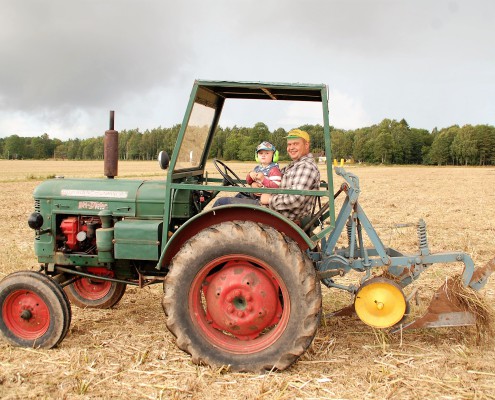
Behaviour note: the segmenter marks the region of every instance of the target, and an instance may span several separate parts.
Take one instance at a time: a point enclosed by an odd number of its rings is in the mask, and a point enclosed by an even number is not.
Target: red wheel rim
[[[278,274],[266,263],[256,258],[245,255],[229,255],[215,259],[204,267],[193,281],[189,294],[190,315],[192,320],[209,342],[220,348],[239,354],[248,354],[260,351],[268,347],[277,341],[286,329],[290,313],[290,304],[288,290]]]
[[[76,292],[83,298],[89,300],[98,300],[104,298],[111,290],[112,286],[112,282],[108,281],[99,280],[94,278],[88,278],[84,277],[74,282],[73,287]],[[88,272],[96,275],[109,277],[113,277],[113,273],[103,268],[88,268]]]
[[[46,303],[34,292],[27,290],[17,290],[8,295],[4,302],[2,310],[3,317],[6,327],[14,334],[18,337],[23,339],[30,340],[38,338],[44,335],[48,330],[50,323],[50,312]]]

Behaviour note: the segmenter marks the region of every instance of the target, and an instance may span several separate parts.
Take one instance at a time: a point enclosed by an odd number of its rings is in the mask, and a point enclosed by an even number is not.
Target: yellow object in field
[[[394,282],[390,280],[382,278],[373,278],[361,286],[356,295],[354,306],[358,316],[365,324],[378,328],[388,328],[398,323],[403,317],[406,312],[407,304],[405,297],[400,287]]]
[[[343,159],[340,159],[340,166],[342,167],[344,165],[345,159],[341,158]],[[334,166],[338,166],[337,159],[335,159],[334,158],[333,163]]]

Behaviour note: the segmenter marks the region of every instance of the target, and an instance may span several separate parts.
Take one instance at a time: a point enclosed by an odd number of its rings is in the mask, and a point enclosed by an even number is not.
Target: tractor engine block
[[[100,218],[92,216],[70,216],[63,219],[59,225],[60,231],[57,237],[57,243],[60,251],[66,253],[79,252],[83,252],[86,254],[96,254],[96,229],[101,228],[101,222]]]

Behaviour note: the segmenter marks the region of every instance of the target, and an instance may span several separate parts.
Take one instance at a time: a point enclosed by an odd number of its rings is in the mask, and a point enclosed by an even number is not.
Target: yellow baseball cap
[[[288,139],[292,139],[301,138],[308,142],[310,142],[310,138],[308,133],[299,129],[294,129],[290,131],[289,130],[288,136],[285,137]]]

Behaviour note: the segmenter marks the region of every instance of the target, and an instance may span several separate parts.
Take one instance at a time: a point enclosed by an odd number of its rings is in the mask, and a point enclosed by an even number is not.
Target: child
[[[257,146],[255,153],[255,160],[261,163],[255,167],[253,171],[249,172],[246,178],[246,182],[252,187],[278,188],[280,186],[282,174],[277,163],[278,159],[278,152],[272,144],[266,141],[265,141]]]
[[[266,141],[258,145],[255,152],[255,160],[261,163],[255,167],[253,171],[249,172],[246,178],[247,184],[253,187],[279,188],[282,175],[277,163],[278,159],[278,152],[272,144]],[[247,204],[255,204],[259,205],[259,198],[260,194],[256,194],[252,197],[244,193],[239,193],[232,197],[219,197],[212,206],[215,207],[224,205],[244,203]]]

